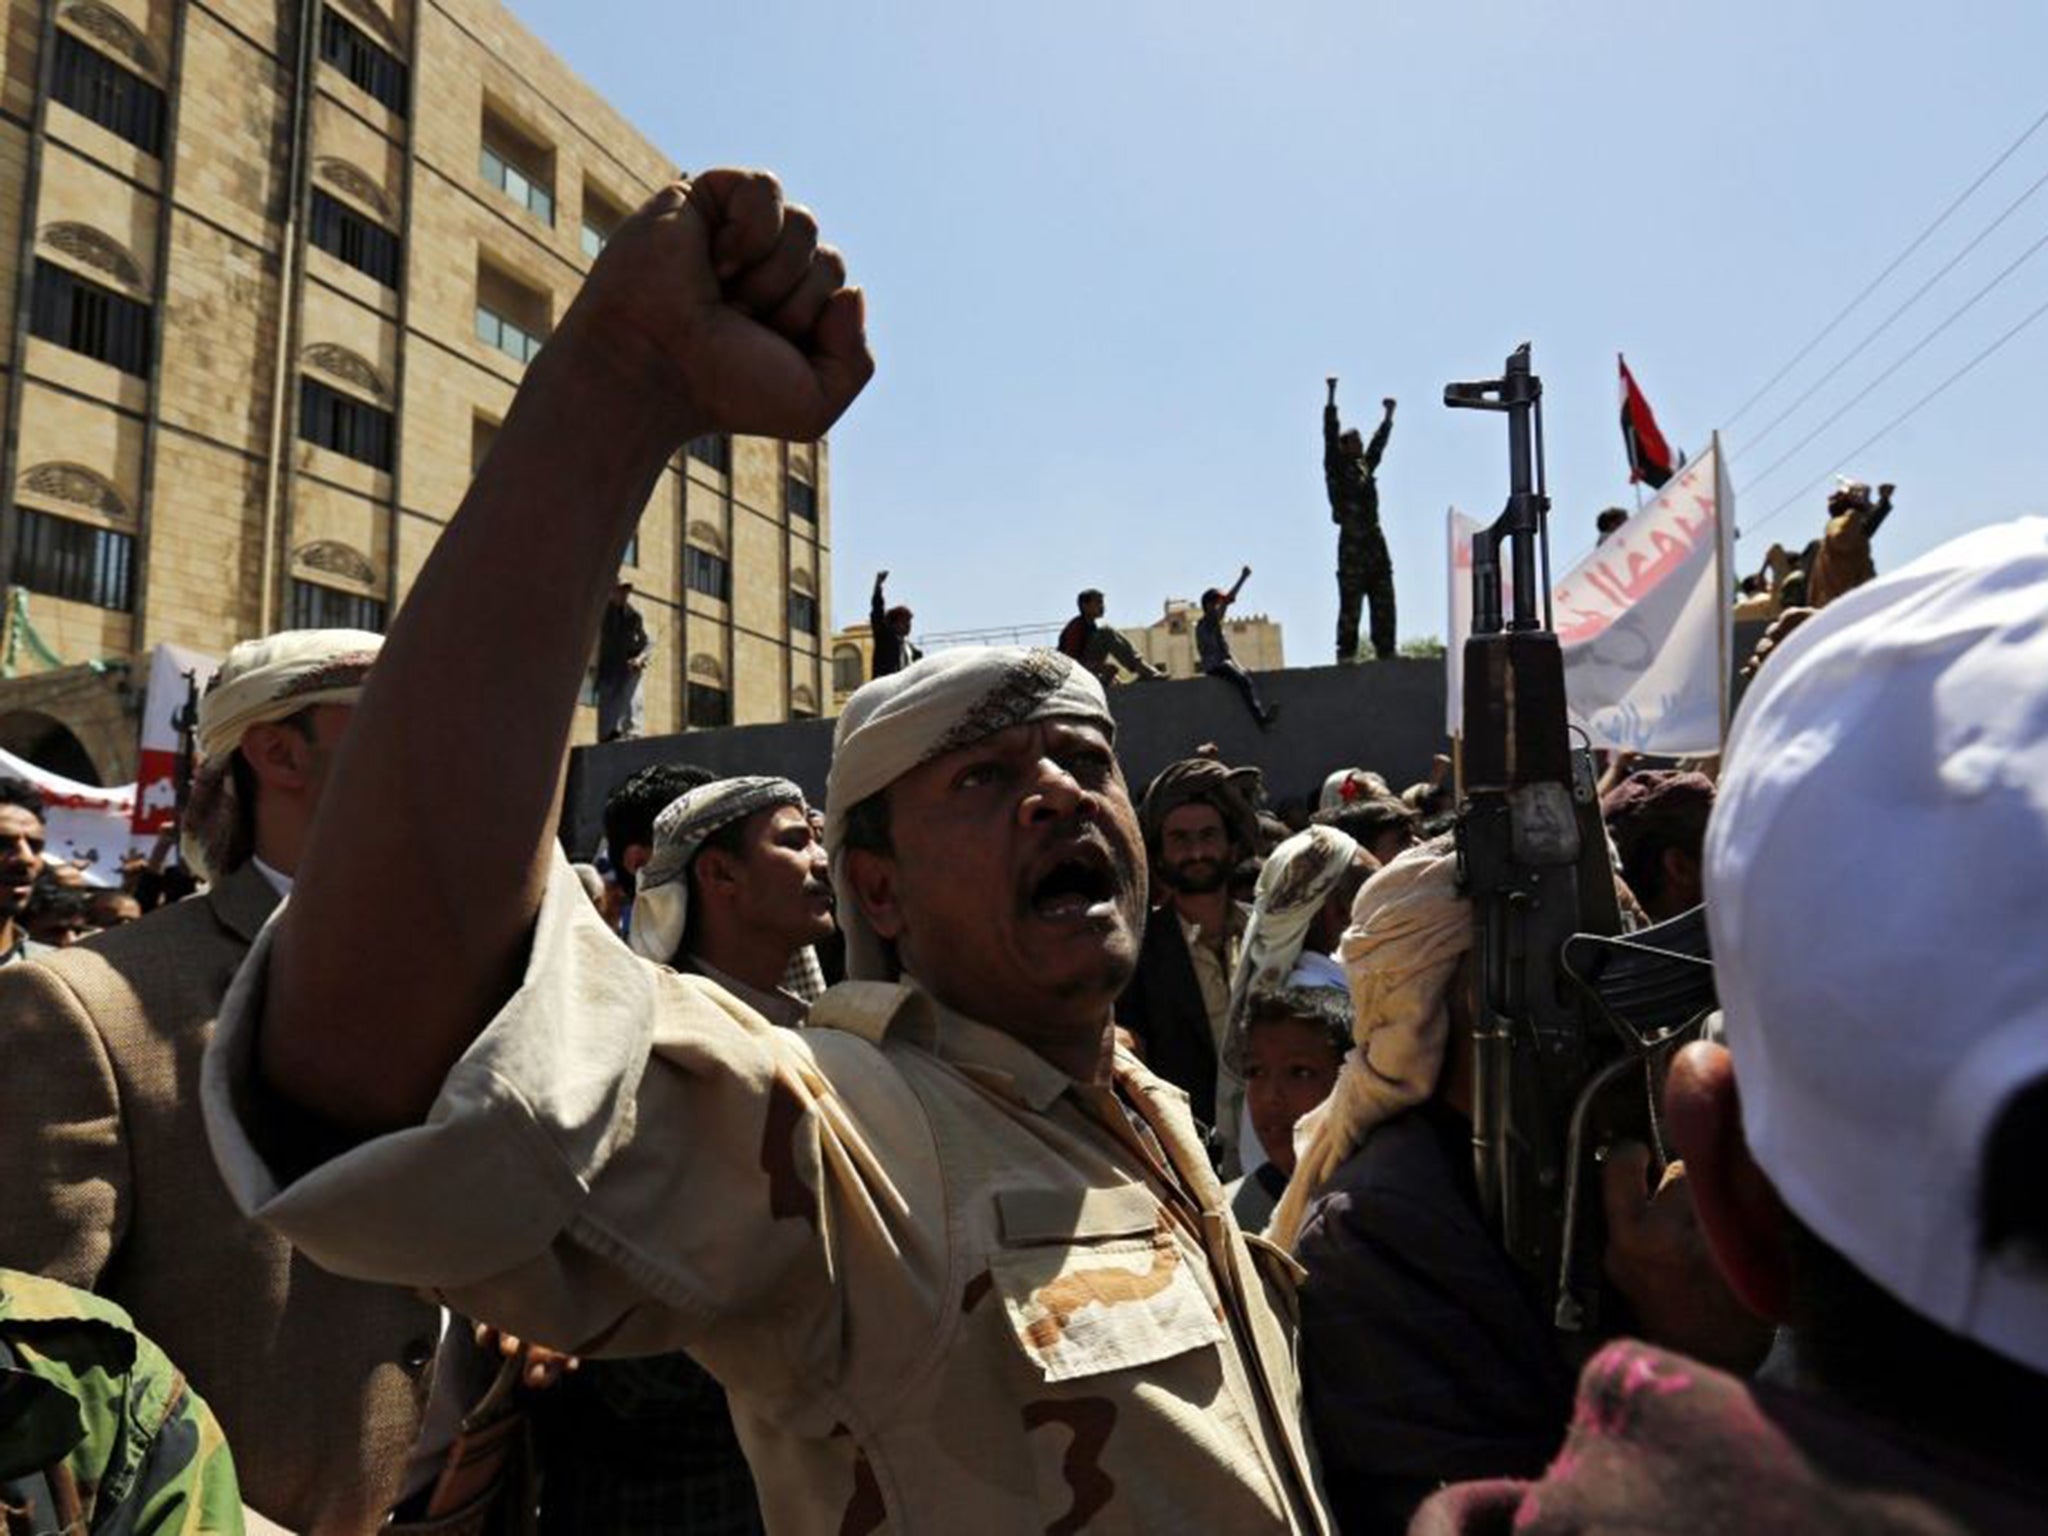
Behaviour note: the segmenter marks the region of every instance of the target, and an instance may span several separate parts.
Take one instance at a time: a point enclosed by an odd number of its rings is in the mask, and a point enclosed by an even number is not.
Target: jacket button
[[[400,1362],[406,1370],[416,1374],[424,1370],[434,1359],[436,1352],[436,1340],[426,1337],[418,1337],[408,1342],[404,1348]]]

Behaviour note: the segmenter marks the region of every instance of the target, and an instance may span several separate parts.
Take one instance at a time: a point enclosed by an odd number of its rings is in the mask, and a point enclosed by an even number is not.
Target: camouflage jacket
[[[243,1531],[242,1507],[231,1455],[211,1412],[158,1347],[137,1332],[122,1309],[88,1293],[18,1271],[0,1270],[0,1500],[9,1533],[145,1531],[170,1535]]]
[[[1362,533],[1377,526],[1378,510],[1376,472],[1388,442],[1392,426],[1391,416],[1385,416],[1360,456],[1345,453],[1339,443],[1341,431],[1337,407],[1328,404],[1324,412],[1325,477],[1332,517],[1347,533]]]
[[[1124,1536],[1183,1530],[1328,1536],[1295,1374],[1293,1261],[1238,1230],[1181,1093],[1120,1052],[1111,1084],[1077,1083],[1011,1036],[945,1009],[916,987],[849,982],[826,992],[802,1030],[777,1028],[704,979],[647,964],[618,943],[557,857],[521,986],[451,1071],[426,1124],[366,1142],[294,1181],[262,1157],[252,1046],[275,928],[265,933],[230,993],[205,1067],[205,1107],[227,1184],[246,1207],[324,1265],[440,1291],[463,1312],[580,1355],[689,1349],[726,1387],[770,1531],[1037,1536],[1048,1530]]]

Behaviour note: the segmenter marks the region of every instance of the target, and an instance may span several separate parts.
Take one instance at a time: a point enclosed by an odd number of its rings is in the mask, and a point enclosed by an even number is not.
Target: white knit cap
[[[1983,528],[1837,599],[1790,638],[1761,670],[1731,733],[1704,855],[1707,912],[1747,1143],[1793,1213],[1862,1272],[1916,1312],[2036,1371],[2048,1371],[2048,1274],[2008,1246],[1988,1254],[1981,1243],[1980,1184],[1987,1138],[2013,1095],[2048,1072],[2048,740],[2048,518]]]

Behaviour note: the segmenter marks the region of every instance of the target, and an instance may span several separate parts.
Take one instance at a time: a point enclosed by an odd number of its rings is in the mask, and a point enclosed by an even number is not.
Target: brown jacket
[[[405,1466],[438,1327],[437,1310],[405,1291],[335,1278],[294,1253],[282,1238],[241,1218],[219,1177],[209,1149],[197,1091],[201,1058],[230,979],[278,898],[252,865],[203,894],[77,947],[0,972],[0,1261],[98,1292],[126,1308],[206,1396],[230,1440],[248,1506],[299,1533],[358,1533],[375,1528]]]

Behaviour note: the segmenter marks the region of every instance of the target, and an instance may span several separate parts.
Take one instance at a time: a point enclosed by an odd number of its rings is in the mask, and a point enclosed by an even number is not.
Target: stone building
[[[237,637],[283,626],[386,626],[490,445],[526,363],[544,342],[610,230],[675,168],[493,0],[8,0],[0,75],[0,290],[14,297],[0,321],[6,435],[0,451],[0,567],[10,582],[0,742],[80,777],[119,781],[133,772],[135,695],[159,640],[218,654]],[[827,445],[716,438],[691,444],[654,489],[625,569],[656,644],[644,691],[648,733],[821,714],[830,705]]]
[[[1186,678],[1197,674],[1194,630],[1202,615],[1198,603],[1184,599],[1169,599],[1164,603],[1162,617],[1144,628],[1127,628],[1123,631],[1139,654],[1174,678]],[[1279,671],[1285,666],[1281,624],[1261,614],[1233,615],[1223,622],[1234,658],[1251,672]]]

